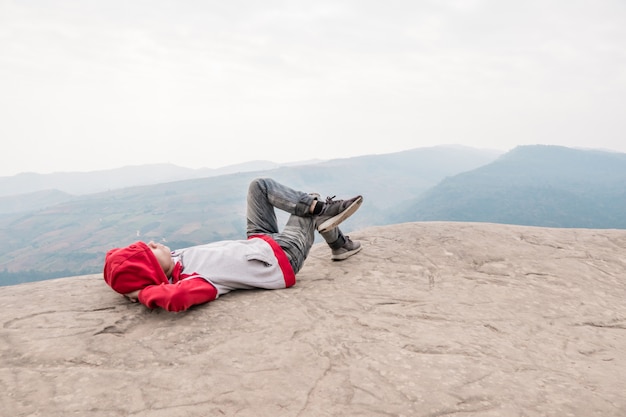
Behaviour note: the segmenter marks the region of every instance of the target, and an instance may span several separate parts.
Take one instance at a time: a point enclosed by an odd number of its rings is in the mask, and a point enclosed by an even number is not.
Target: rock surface
[[[170,313],[130,303],[109,289],[98,274],[0,288],[0,403],[3,416],[170,416],[500,416],[626,416],[626,230],[552,229],[489,224],[434,222],[375,227],[351,233],[351,238],[363,241],[363,252],[345,261],[332,263],[327,247],[317,244],[293,288],[275,291],[238,291],[183,313]]]

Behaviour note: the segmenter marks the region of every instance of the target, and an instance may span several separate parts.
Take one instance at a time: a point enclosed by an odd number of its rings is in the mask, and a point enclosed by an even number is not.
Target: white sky
[[[431,0],[368,0],[264,1],[242,0],[0,0],[0,177],[23,172],[87,171],[139,164],[168,162],[193,168],[221,166],[258,159],[284,162],[385,153],[441,144],[454,144],[506,150],[522,144],[552,144],[626,151],[626,2],[622,0]]]

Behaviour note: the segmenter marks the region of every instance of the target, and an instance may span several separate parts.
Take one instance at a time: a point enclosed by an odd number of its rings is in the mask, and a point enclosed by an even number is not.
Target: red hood
[[[113,290],[121,294],[125,294],[142,289],[150,285],[157,285],[169,282],[163,270],[152,251],[144,242],[139,241],[124,248],[117,248],[109,250],[106,255],[103,275],[106,282]]]

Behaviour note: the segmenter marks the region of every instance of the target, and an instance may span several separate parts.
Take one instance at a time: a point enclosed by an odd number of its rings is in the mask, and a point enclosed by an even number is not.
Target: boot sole
[[[356,249],[351,251],[347,251],[343,253],[336,255],[332,255],[331,258],[333,261],[337,261],[344,260],[357,253],[362,249],[362,246],[360,246]]]
[[[363,198],[361,196],[356,200],[342,212],[327,220],[318,226],[318,231],[321,233],[325,232],[337,226],[344,221],[349,217],[355,212],[356,212],[363,202]]]

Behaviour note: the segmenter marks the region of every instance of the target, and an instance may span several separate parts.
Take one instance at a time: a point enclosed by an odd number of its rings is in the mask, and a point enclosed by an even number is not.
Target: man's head
[[[106,254],[103,274],[105,282],[114,290],[121,294],[127,294],[144,288],[150,285],[157,285],[169,282],[167,277],[171,274],[174,264],[170,254],[170,250],[166,246],[152,242],[146,243],[139,241],[126,247],[111,249]]]

